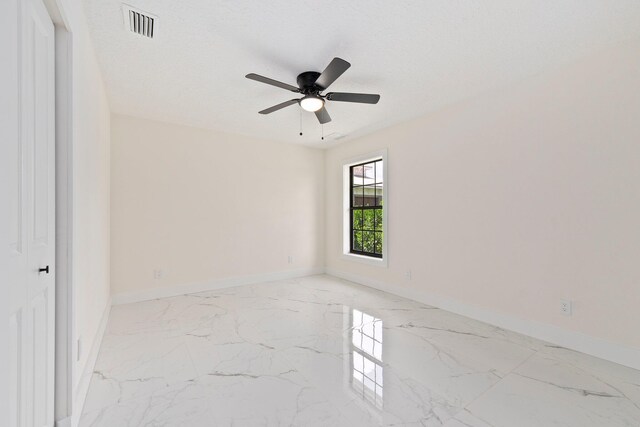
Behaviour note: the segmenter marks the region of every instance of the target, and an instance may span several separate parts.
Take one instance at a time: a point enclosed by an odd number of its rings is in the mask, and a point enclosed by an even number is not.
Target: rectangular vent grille
[[[130,30],[135,33],[151,38],[153,38],[154,24],[154,18],[149,17],[137,12],[130,10],[129,13]]]
[[[127,5],[123,5],[123,11],[125,26],[132,32],[139,35],[150,38],[154,38],[157,30],[157,20],[155,16],[135,9]]]

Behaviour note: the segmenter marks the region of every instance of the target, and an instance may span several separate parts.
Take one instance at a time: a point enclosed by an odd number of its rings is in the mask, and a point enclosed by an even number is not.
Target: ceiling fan
[[[348,61],[335,57],[322,73],[311,71],[303,72],[297,76],[298,87],[291,85],[253,73],[247,74],[246,78],[278,87],[304,95],[301,99],[292,99],[258,112],[262,114],[268,114],[297,103],[306,111],[314,112],[320,123],[323,124],[331,121],[331,118],[325,107],[326,101],[352,102],[356,103],[375,104],[380,100],[380,94],[370,94],[335,92],[330,92],[326,94],[321,94],[352,65]]]

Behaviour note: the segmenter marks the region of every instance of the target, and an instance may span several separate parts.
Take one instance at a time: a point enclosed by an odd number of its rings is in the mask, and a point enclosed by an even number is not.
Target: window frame
[[[384,161],[380,159],[373,160],[351,165],[349,168],[350,182],[350,204],[349,208],[350,212],[350,253],[358,255],[379,258],[383,258],[382,249],[380,254],[375,252],[375,234],[380,233],[384,236],[384,198],[382,204],[378,205],[377,200],[377,188],[378,184],[375,170],[376,168],[375,164],[380,161],[382,162],[383,176],[384,174]],[[365,177],[363,176],[363,184],[360,185],[354,184],[354,180],[353,169],[359,166],[363,166],[363,174],[365,165],[373,165],[374,169],[374,180],[373,184],[374,190],[374,206],[369,206],[365,205],[365,190],[367,186],[364,182]],[[355,250],[353,234],[358,231],[363,232],[374,232],[374,252],[370,252],[363,250]],[[353,218],[356,210],[361,210],[363,215],[365,210],[374,211],[374,226],[373,230],[365,230],[361,228],[354,228],[354,222]],[[383,221],[381,232],[375,229],[375,210],[381,210]],[[362,188],[362,206],[355,206],[354,199],[354,188]],[[384,176],[382,177],[383,191],[382,196],[384,196]],[[364,245],[364,236],[363,238],[363,247]],[[382,241],[384,244],[384,237]]]
[[[343,231],[343,238],[342,259],[383,267],[388,267],[388,260],[389,256],[388,245],[389,230],[388,223],[389,211],[388,196],[389,192],[388,177],[389,165],[388,160],[387,149],[377,151],[347,159],[342,162],[343,170],[343,219],[342,223]],[[373,161],[382,160],[383,164],[383,183],[384,189],[382,197],[383,225],[383,231],[384,235],[382,247],[382,256],[380,257],[352,252],[352,221],[353,219],[351,211],[352,189],[351,167],[372,162]]]

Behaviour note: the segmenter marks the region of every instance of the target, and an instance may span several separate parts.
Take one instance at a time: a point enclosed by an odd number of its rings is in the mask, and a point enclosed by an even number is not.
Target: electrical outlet
[[[153,274],[154,279],[159,280],[164,278],[164,271],[160,269],[154,269]]]
[[[571,316],[572,314],[572,301],[562,299],[564,300],[560,300],[560,313],[566,316]]]
[[[407,270],[405,273],[405,277],[407,280],[411,280],[412,276],[412,274],[411,270]]]
[[[289,255],[288,258],[288,264],[293,264],[293,256]]]

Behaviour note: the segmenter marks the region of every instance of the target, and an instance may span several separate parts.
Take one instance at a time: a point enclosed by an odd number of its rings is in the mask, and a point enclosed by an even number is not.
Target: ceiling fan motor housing
[[[301,73],[297,77],[297,82],[298,86],[303,94],[316,94],[324,89],[316,85],[315,83],[321,74],[322,73],[317,72],[310,71]]]

